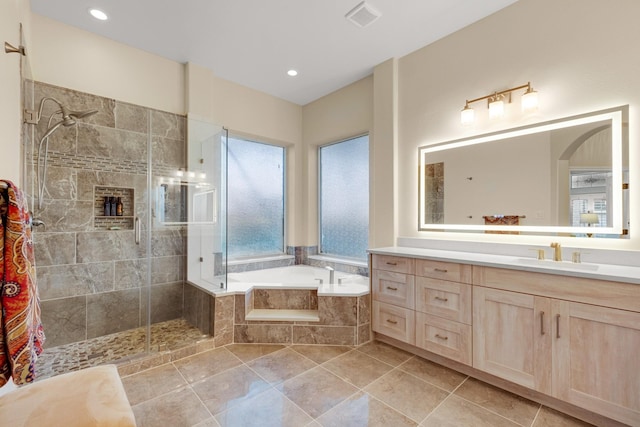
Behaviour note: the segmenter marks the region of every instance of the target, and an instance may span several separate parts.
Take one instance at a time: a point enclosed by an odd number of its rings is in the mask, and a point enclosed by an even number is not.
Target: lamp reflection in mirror
[[[587,224],[588,227],[590,227],[594,224],[598,224],[599,222],[599,218],[598,214],[589,212],[585,213],[581,213],[580,216],[580,223]],[[589,237],[593,237],[593,233],[587,233],[588,238]]]

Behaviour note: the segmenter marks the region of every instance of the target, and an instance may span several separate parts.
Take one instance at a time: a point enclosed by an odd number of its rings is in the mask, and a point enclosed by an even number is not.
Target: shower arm
[[[24,114],[24,122],[31,124],[38,124],[42,117],[42,113],[44,105],[47,100],[52,101],[56,103],[60,109],[52,115],[58,114],[62,114],[63,124],[67,121],[70,125],[75,123],[72,122],[74,113],[75,113],[76,117],[80,112],[69,112],[65,106],[61,102],[56,99],[52,97],[44,97],[40,102],[38,110],[33,110],[25,109]]]
[[[38,124],[41,118],[44,105],[47,100],[50,100],[56,103],[60,108],[59,112],[63,112],[63,107],[61,103],[57,99],[50,97],[43,97],[40,103],[38,110],[33,110],[25,109],[24,114],[24,122],[30,124]]]

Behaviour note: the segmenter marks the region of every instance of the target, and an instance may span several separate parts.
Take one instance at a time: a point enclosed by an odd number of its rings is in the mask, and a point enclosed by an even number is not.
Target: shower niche
[[[94,186],[94,228],[98,230],[134,230],[135,208],[134,204],[135,198],[135,193],[133,188],[100,186]],[[117,202],[119,199],[121,203],[121,215],[118,214]],[[105,207],[105,203],[109,203],[109,207]]]

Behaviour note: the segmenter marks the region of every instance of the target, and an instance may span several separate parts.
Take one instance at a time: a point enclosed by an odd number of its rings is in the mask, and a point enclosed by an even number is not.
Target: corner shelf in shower
[[[134,188],[129,188],[112,186],[94,186],[94,213],[93,215],[94,229],[101,230],[134,230],[135,208],[134,202],[135,198]],[[120,197],[123,204],[123,216],[104,216],[104,197]]]

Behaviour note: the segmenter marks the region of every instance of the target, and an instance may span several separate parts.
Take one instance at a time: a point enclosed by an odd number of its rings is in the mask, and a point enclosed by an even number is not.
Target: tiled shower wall
[[[41,210],[37,206],[37,185],[35,181],[38,142],[47,128],[49,115],[59,107],[48,101],[36,130],[34,146],[27,151],[28,182],[26,188],[34,218],[44,221],[47,226],[34,228],[35,253],[43,321],[48,347],[79,341],[144,325],[147,321],[147,294],[145,288],[147,273],[146,252],[147,222],[147,140],[151,135],[154,173],[168,173],[185,166],[185,117],[37,82],[32,82],[36,108],[43,97],[53,97],[72,110],[98,109],[97,114],[78,121],[77,126],[61,127],[49,138],[46,189]],[[186,244],[186,230],[174,227],[153,230],[151,248],[151,282],[150,315],[152,323],[183,317]],[[132,188],[135,199],[134,206],[124,206],[126,216],[139,216],[142,221],[142,242],[137,246],[129,221],[118,230],[106,230],[94,221],[96,198],[94,192],[97,187]]]

